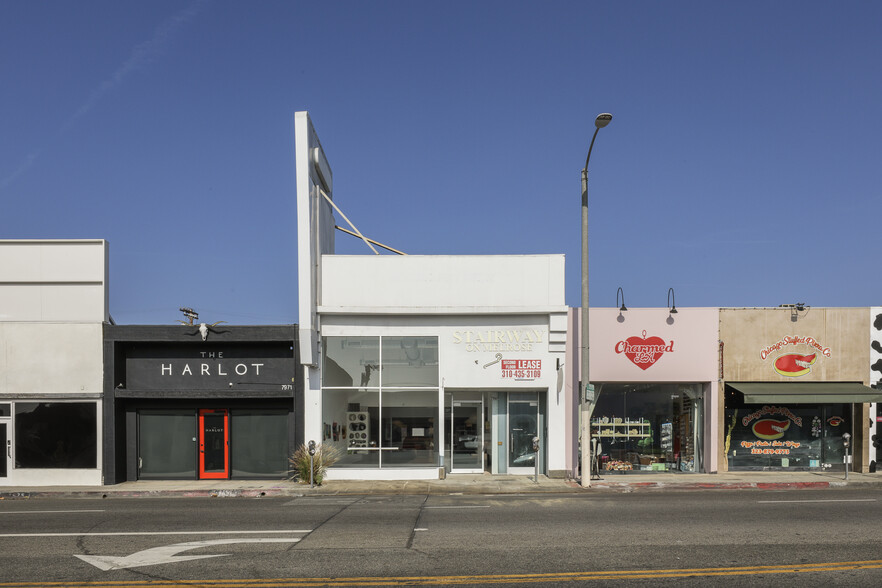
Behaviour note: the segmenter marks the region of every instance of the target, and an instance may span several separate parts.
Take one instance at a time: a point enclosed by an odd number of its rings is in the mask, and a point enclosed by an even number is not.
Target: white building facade
[[[337,448],[340,458],[328,473],[329,479],[430,479],[458,473],[490,473],[566,475],[567,446],[563,365],[566,348],[567,312],[564,300],[564,257],[560,255],[496,256],[448,256],[334,255],[333,187],[330,168],[306,112],[296,114],[300,349],[305,372],[304,438]]]
[[[0,462],[0,486],[102,485],[102,451],[103,325],[109,321],[107,282],[108,274],[108,246],[104,240],[0,240],[0,442],[4,447]]]

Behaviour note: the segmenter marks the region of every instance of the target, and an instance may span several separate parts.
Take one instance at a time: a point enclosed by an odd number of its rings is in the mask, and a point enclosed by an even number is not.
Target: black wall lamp
[[[623,291],[621,287],[619,287],[617,293],[617,299],[616,304],[619,305],[619,298],[621,295],[621,305],[619,309],[620,310],[619,314],[617,318],[617,322],[622,323],[625,321],[625,316],[621,313],[628,310],[624,302],[624,296]]]
[[[667,304],[669,308],[669,314],[674,314],[678,313],[675,303],[675,297],[673,288],[669,288],[668,295]]]
[[[619,309],[621,311],[626,311],[628,310],[626,306],[625,307],[623,289],[620,287],[618,287],[616,304],[618,307],[619,301],[620,299],[621,301],[621,305]]]

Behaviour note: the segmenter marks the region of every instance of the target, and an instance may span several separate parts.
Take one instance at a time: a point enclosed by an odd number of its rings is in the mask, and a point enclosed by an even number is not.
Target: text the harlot
[[[161,364],[161,375],[166,376],[179,375],[184,376],[191,375],[210,376],[214,375],[219,376],[224,376],[229,375],[228,370],[232,369],[235,374],[240,376],[245,375],[252,371],[254,375],[260,375],[260,368],[266,364],[260,363],[239,363],[232,366],[219,362],[215,364],[207,363],[194,364],[192,368],[190,363],[185,363],[182,368],[179,363],[177,367],[172,363],[165,363]]]

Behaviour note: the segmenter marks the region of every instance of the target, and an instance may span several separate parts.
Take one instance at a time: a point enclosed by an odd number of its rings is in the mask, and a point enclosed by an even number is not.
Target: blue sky
[[[152,1],[4,1],[0,10],[0,238],[106,238],[111,250],[111,313],[118,323],[176,323],[181,305],[196,308],[203,320],[244,324],[297,323],[293,118],[296,111],[309,110],[334,172],[335,200],[365,235],[413,254],[567,254],[567,304],[579,305],[580,178],[597,113],[612,112],[615,119],[598,136],[590,162],[590,305],[614,306],[620,285],[630,307],[665,306],[668,288],[675,288],[677,306],[772,306],[799,301],[814,306],[882,305],[880,190],[882,183],[882,36],[882,2],[632,2]],[[338,232],[337,253],[370,253],[359,241]]]

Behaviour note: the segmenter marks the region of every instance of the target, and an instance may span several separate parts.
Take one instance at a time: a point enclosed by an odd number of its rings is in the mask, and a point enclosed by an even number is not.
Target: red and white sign
[[[642,337],[633,336],[615,344],[615,352],[618,354],[624,354],[629,360],[643,370],[646,370],[653,365],[666,353],[672,353],[674,350],[674,343],[672,339],[668,344],[662,338],[655,336],[647,337],[647,331],[642,331]]]
[[[541,377],[541,360],[535,359],[502,359],[501,364],[502,378],[529,379],[533,379]]]
[[[778,351],[786,350],[788,346],[796,345],[809,347],[812,352],[807,354],[801,353],[783,353],[777,356],[773,363],[773,368],[779,375],[787,377],[800,377],[810,373],[819,356],[828,358],[832,356],[831,349],[822,345],[812,337],[786,336],[777,342],[760,350],[760,359],[765,360]]]

